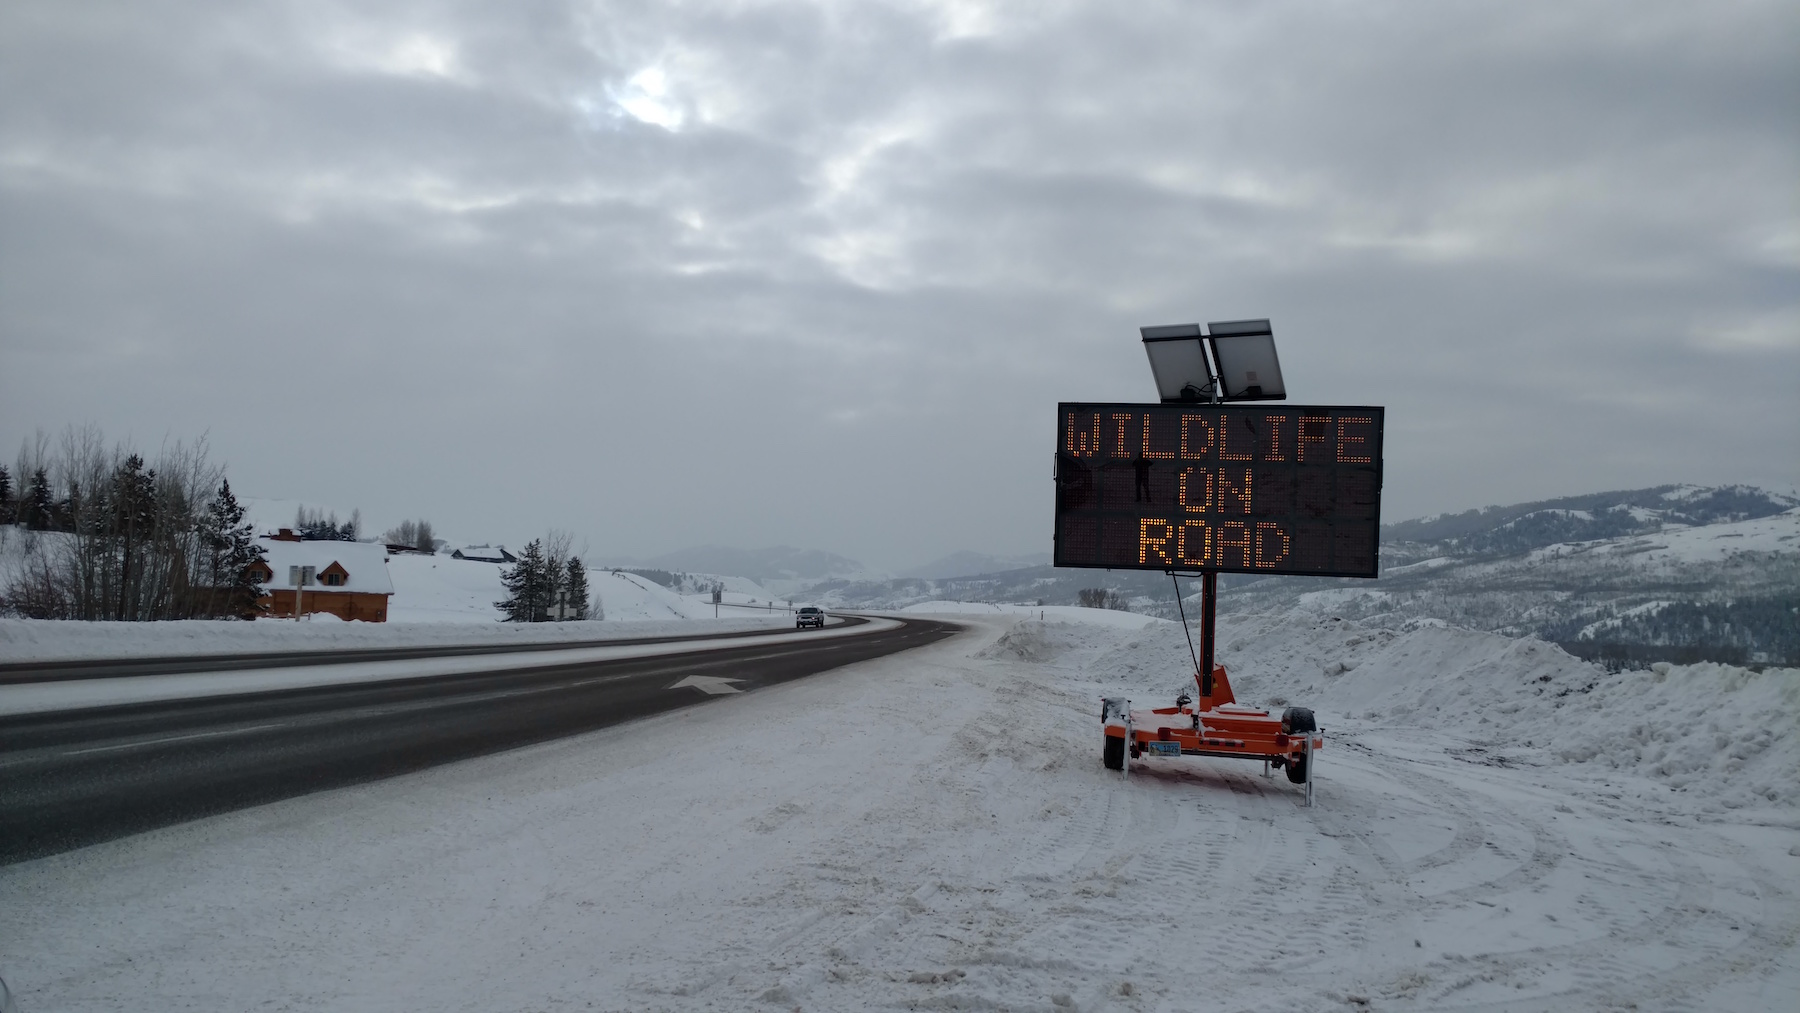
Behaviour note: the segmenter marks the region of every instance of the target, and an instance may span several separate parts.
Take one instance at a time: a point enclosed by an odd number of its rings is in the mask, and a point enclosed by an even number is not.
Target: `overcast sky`
[[[0,7],[0,459],[33,429],[88,423],[144,448],[206,432],[240,494],[357,507],[378,527],[423,514],[448,536],[519,543],[551,526],[574,530],[602,554],[648,555],[701,543],[814,546],[897,569],[961,548],[1013,554],[1049,550],[1056,401],[1154,399],[1138,325],[1271,317],[1292,401],[1387,406],[1385,520],[1566,494],[1676,482],[1800,484],[1800,4],[1774,3],[1052,3],[153,3],[9,1]]]

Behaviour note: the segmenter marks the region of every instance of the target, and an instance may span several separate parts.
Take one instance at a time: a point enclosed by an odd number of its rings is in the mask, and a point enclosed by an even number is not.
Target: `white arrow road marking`
[[[685,678],[667,688],[676,689],[692,686],[710,695],[743,692],[728,684],[744,680],[727,677],[704,676],[693,675]]]

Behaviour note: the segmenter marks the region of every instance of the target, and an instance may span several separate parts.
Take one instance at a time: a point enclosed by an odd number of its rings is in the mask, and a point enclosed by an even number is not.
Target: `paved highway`
[[[195,818],[566,736],[918,647],[951,636],[960,628],[947,622],[907,619],[897,628],[862,635],[768,643],[750,634],[743,645],[558,666],[307,688],[146,704],[0,717],[0,863],[21,861]],[[330,652],[330,661],[436,657],[446,652],[371,652]],[[216,669],[213,658],[183,666],[176,658],[142,663],[162,673]],[[51,678],[114,677],[128,672],[106,667],[104,671],[56,672]]]
[[[492,644],[362,648],[141,658],[0,663],[0,685],[101,678],[108,678],[334,664],[566,650],[587,647],[606,647],[700,641],[778,635],[789,631],[783,626],[765,630],[585,641],[558,641],[517,644]],[[843,617],[845,624],[859,624],[866,621],[855,617]]]

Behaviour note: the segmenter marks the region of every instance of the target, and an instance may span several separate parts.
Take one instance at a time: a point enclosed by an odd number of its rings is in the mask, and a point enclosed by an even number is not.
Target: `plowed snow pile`
[[[1298,614],[1242,619],[1223,628],[1219,661],[1227,666],[1239,702],[1278,707],[1290,702],[1311,706],[1329,726],[1345,730],[1424,728],[1457,733],[1495,764],[1579,763],[1591,768],[1628,771],[1693,795],[1707,811],[1800,801],[1800,669],[1769,669],[1760,673],[1728,665],[1704,664],[1610,673],[1542,641],[1514,639],[1427,623],[1391,630]],[[1002,636],[988,653],[1042,662],[1065,654],[1089,676],[1097,694],[1142,688],[1136,706],[1169,704],[1193,667],[1179,623],[1157,623],[1121,644],[1117,636],[1088,627],[1027,621]]]
[[[791,627],[791,620],[783,613],[770,618],[753,614],[701,622],[689,619],[604,621],[516,624],[489,621],[454,623],[383,623],[346,622],[328,614],[312,614],[303,621],[268,619],[246,622],[196,620],[161,622],[78,622],[0,618],[0,664],[22,664],[31,662],[301,651],[318,651],[467,645],[498,646],[708,634]]]
[[[1328,732],[1312,809],[1300,788],[1241,759],[1145,758],[1123,776],[1100,765],[1099,696],[1129,694],[1141,706],[1170,702],[1192,669],[1181,628],[1172,622],[962,613],[966,637],[591,734],[170,828],[0,870],[0,960],[26,1011],[192,1009],[751,1011],[1329,1011],[1800,1010],[1800,802],[1795,748],[1800,672],[1693,666],[1610,675],[1544,644],[1427,625],[1388,630],[1286,615],[1223,623],[1220,654],[1244,703],[1312,705]]]

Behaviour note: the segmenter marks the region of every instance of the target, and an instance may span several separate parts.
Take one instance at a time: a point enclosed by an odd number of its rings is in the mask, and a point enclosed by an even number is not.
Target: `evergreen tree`
[[[327,518],[323,510],[310,509],[304,505],[297,508],[294,530],[304,540],[335,540],[337,531],[336,516],[334,512]]]
[[[589,591],[585,568],[579,556],[572,556],[568,562],[563,588],[573,612],[571,617],[578,620],[585,620],[589,618]]]
[[[566,587],[566,557],[560,558],[550,551],[543,553],[543,566],[544,580],[542,586],[543,616],[533,621],[552,621],[558,619],[557,610],[558,602]]]
[[[539,540],[534,539],[521,552],[511,571],[502,571],[501,578],[510,596],[494,605],[505,614],[505,622],[540,622],[546,618],[549,601],[548,593],[552,584]]]
[[[31,530],[40,531],[49,530],[52,518],[52,506],[46,470],[40,466],[33,472],[31,483],[20,498],[18,521]]]
[[[11,523],[14,517],[12,480],[10,473],[4,466],[0,464],[0,523]]]
[[[360,531],[360,509],[353,511],[350,520],[340,524],[334,511],[328,514],[323,509],[309,509],[303,505],[297,511],[294,529],[303,540],[321,540],[356,541]]]
[[[139,606],[143,601],[142,587],[155,525],[155,470],[146,471],[142,457],[133,453],[114,472],[110,498],[111,514],[109,519],[117,547],[117,607],[112,619],[137,620],[141,618]]]
[[[229,617],[253,617],[261,611],[262,587],[251,578],[250,567],[265,556],[265,549],[254,542],[254,526],[244,520],[246,509],[236,500],[227,480],[222,480],[219,488],[199,522],[206,552],[207,579],[213,595],[205,610],[208,614]]]

